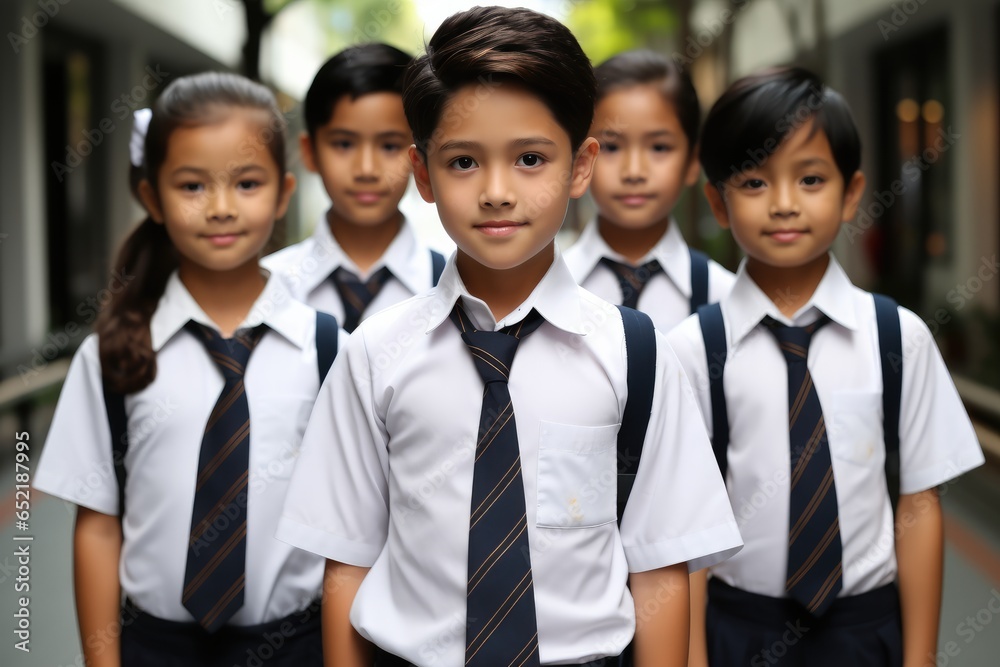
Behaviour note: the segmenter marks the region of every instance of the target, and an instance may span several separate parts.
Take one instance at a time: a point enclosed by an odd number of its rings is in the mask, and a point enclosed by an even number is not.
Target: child
[[[364,317],[433,286],[444,264],[444,257],[425,248],[397,208],[409,182],[410,168],[406,150],[413,140],[401,103],[401,76],[411,58],[399,50],[384,44],[374,43],[349,47],[323,64],[308,91],[304,103],[307,132],[300,136],[300,148],[306,168],[320,175],[332,205],[310,238],[267,257],[263,265],[285,277],[294,296],[311,306],[334,315],[346,331],[352,332]]]
[[[671,214],[684,188],[697,182],[699,175],[697,139],[700,114],[698,98],[688,73],[673,61],[652,51],[638,50],[616,55],[595,69],[599,92],[591,135],[601,139],[601,153],[595,165],[590,190],[598,209],[596,221],[588,226],[566,254],[566,261],[580,285],[607,300],[647,312],[659,329],[666,332],[704,303],[715,302],[727,293],[733,281],[732,274],[700,252],[689,250]]]
[[[243,663],[266,647],[274,665],[321,664],[319,611],[309,605],[320,596],[324,560],[272,538],[303,430],[338,335],[335,321],[295,301],[277,278],[263,274],[257,262],[278,218],[284,215],[296,181],[285,169],[284,121],[272,95],[265,87],[233,74],[205,73],[174,80],[157,100],[138,162],[145,176],[136,189],[149,214],[126,241],[115,265],[132,277],[123,291],[115,295],[74,358],[59,400],[35,481],[38,489],[78,505],[75,533],[76,604],[87,665],[211,665]],[[266,641],[280,635],[280,647]]]
[[[894,667],[932,662],[936,651],[942,570],[942,516],[935,487],[984,462],[973,428],[928,330],[916,314],[854,286],[829,250],[843,223],[852,220],[865,187],[858,134],[845,101],[814,75],[799,68],[781,68],[736,81],[712,108],[703,127],[701,158],[708,180],[705,190],[715,216],[746,253],[730,295],[679,325],[668,337],[688,373],[708,422],[747,549],[712,570],[708,587],[707,648],[709,665],[722,667],[753,665]],[[704,632],[692,642],[706,644]]]
[[[404,104],[415,138],[410,153],[420,194],[436,204],[445,229],[458,246],[436,289],[374,315],[353,334],[316,405],[277,536],[328,558],[324,618],[328,665],[361,665],[375,644],[378,665],[465,665],[614,664],[634,634],[638,665],[684,664],[688,642],[688,570],[717,562],[739,549],[741,543],[689,389],[671,350],[648,323],[651,356],[629,360],[650,370],[650,392],[656,391],[635,484],[619,530],[616,520],[616,440],[626,402],[642,399],[627,392],[623,320],[617,309],[577,286],[553,243],[571,198],[584,194],[599,146],[588,136],[596,88],[589,62],[571,33],[555,20],[529,10],[486,7],[455,14],[443,23],[405,77]]]

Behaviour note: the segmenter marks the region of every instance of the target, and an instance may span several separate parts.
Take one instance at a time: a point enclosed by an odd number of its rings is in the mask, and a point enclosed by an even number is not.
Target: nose
[[[208,201],[207,214],[210,220],[217,221],[230,221],[236,219],[238,214],[235,199],[235,192],[230,183],[218,184],[210,188],[206,194]]]
[[[370,181],[377,180],[377,163],[375,147],[369,143],[365,142],[359,146],[355,163],[355,179],[361,181]]]
[[[772,189],[773,194],[770,206],[770,216],[777,218],[786,218],[799,216],[800,210],[799,204],[795,195],[795,189],[793,185],[778,182]]]
[[[623,158],[621,162],[621,178],[623,183],[641,183],[645,182],[647,175],[646,157],[643,150],[639,147],[625,147]]]
[[[485,183],[480,198],[480,206],[484,208],[492,208],[496,209],[500,208],[511,207],[516,204],[516,198],[510,187],[506,177],[502,169],[494,169],[492,170],[487,170]]]

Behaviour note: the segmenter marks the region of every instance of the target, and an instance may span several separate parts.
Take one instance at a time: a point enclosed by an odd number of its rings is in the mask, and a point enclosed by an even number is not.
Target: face
[[[445,230],[458,246],[460,268],[467,259],[492,270],[507,270],[538,257],[550,264],[552,255],[543,252],[551,247],[564,218],[570,198],[580,197],[586,190],[598,148],[596,140],[588,138],[574,156],[568,133],[561,127],[545,104],[523,88],[505,84],[490,89],[486,96],[473,84],[457,91],[445,108],[425,161],[414,146],[410,151],[418,188],[425,201],[436,203]]]
[[[279,173],[278,167],[261,138],[267,131],[267,115],[260,112],[231,109],[220,121],[175,129],[169,137],[166,156],[156,176],[156,189],[146,180],[140,186],[140,194],[153,220],[166,226],[168,234],[179,253],[182,270],[191,265],[212,271],[231,271],[257,261],[272,232],[275,221],[284,215],[294,186],[294,176]]]
[[[377,92],[353,99],[348,95],[342,96],[335,105],[329,122],[318,128],[312,141],[306,134],[301,137],[302,155],[307,168],[319,174],[332,201],[331,213],[340,220],[358,226],[375,226],[395,219],[398,214],[398,204],[405,192],[410,177],[410,165],[407,153],[412,137],[403,109],[401,95],[390,92]]]
[[[842,223],[853,219],[864,187],[864,177],[859,170],[846,185],[837,166],[825,133],[808,122],[790,134],[764,164],[755,169],[730,178],[721,192],[710,184],[706,186],[706,193],[714,214],[722,226],[730,228],[735,239],[747,255],[751,270],[754,264],[777,268],[798,268],[825,261]]]
[[[651,226],[668,218],[684,188],[698,182],[699,168],[696,152],[683,131],[673,105],[656,86],[643,84],[615,90],[601,99],[596,108],[591,134],[601,141],[601,152],[596,164],[590,189],[601,217],[615,226],[631,229],[640,229]]]

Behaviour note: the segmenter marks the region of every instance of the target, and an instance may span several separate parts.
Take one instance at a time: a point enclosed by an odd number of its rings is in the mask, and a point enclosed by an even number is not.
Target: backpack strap
[[[430,252],[432,264],[432,286],[436,286],[438,283],[446,265],[446,258],[441,253],[431,250]]]
[[[618,472],[618,510],[617,515],[620,522],[634,482],[640,459],[652,408],[655,383],[656,355],[655,328],[649,316],[639,311],[622,306],[617,306],[621,314],[624,330],[627,360],[627,399],[617,440]]]
[[[900,440],[899,435],[903,366],[901,328],[897,302],[889,297],[879,294],[873,294],[878,335],[883,386],[883,423],[885,454],[885,475],[892,509],[895,516],[900,493]]]
[[[322,384],[338,352],[339,327],[336,318],[328,313],[316,311],[316,341],[317,361],[320,384]]]
[[[118,515],[120,520],[124,518],[125,508],[125,483],[126,479],[125,456],[129,445],[124,394],[112,390],[106,381],[103,381],[103,390],[108,422],[110,428],[112,457],[118,489],[119,510]]]
[[[720,304],[717,303],[703,306],[697,310],[706,352],[707,368],[709,380],[712,426],[712,446],[724,482],[728,469],[727,451],[730,437],[728,414],[723,382],[725,364],[727,359],[727,344],[725,327]]]
[[[709,300],[709,258],[705,253],[689,248],[691,271],[691,288],[692,292],[689,304],[690,306],[690,313],[694,313],[702,306],[707,304]]]

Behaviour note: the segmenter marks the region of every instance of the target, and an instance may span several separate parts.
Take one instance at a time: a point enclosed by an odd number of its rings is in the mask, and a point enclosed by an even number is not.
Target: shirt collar
[[[859,327],[853,294],[855,288],[837,260],[830,254],[828,267],[811,298],[790,318],[782,314],[776,305],[757,285],[746,271],[747,259],[741,261],[732,290],[722,302],[731,344],[736,345],[767,316],[790,326],[804,326],[812,322],[822,313],[841,326],[854,331]]]
[[[655,259],[659,262],[665,273],[683,295],[690,298],[691,294],[690,265],[690,257],[688,247],[677,225],[676,220],[672,218],[666,232],[648,253],[637,264],[644,264]],[[583,282],[597,266],[603,257],[627,264],[632,263],[611,248],[599,233],[597,220],[595,219],[585,227],[574,247],[579,246],[576,255],[569,260],[570,269],[579,282]]]
[[[431,283],[431,268],[427,260],[429,251],[425,250],[421,252],[420,244],[412,227],[405,217],[398,232],[380,259],[363,275],[355,263],[344,251],[332,234],[325,213],[318,222],[312,236],[315,245],[314,252],[317,263],[317,270],[310,275],[306,285],[307,291],[313,290],[323,282],[338,268],[343,267],[364,280],[370,275],[384,266],[389,268],[395,278],[414,294],[421,292]]]
[[[315,323],[313,310],[297,302],[276,274],[270,274],[263,289],[238,329],[251,328],[264,324],[281,335],[299,348],[305,348],[310,341],[310,333]],[[190,319],[219,331],[219,328],[197,303],[180,279],[178,272],[174,271],[169,278],[164,292],[150,321],[151,342],[154,352],[158,352]]]
[[[585,335],[580,303],[577,295],[579,288],[560,252],[556,246],[552,265],[525,301],[497,323],[487,304],[469,293],[457,270],[455,252],[449,258],[437,288],[433,291],[427,321],[426,333],[430,333],[447,320],[458,299],[462,298],[464,308],[476,326],[483,330],[497,330],[521,321],[533,309],[537,310],[547,322],[566,332],[577,335]]]

